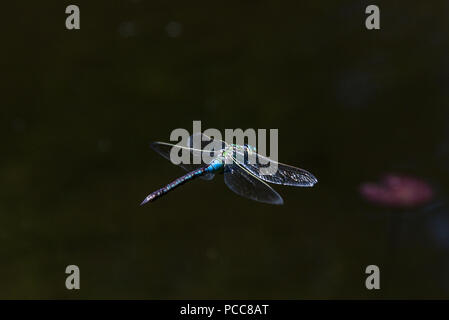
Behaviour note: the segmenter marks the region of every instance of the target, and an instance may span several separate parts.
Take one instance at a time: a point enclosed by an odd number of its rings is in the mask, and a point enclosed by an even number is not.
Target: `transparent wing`
[[[224,170],[224,180],[226,184],[231,190],[237,194],[250,199],[261,202],[273,204],[282,205],[283,201],[282,197],[266,183],[259,179],[233,159],[228,159],[227,164]]]
[[[235,156],[239,163],[258,178],[270,183],[293,186],[310,187],[316,184],[318,181],[314,175],[303,169],[280,163],[254,152],[243,152],[236,150],[235,152],[236,156]]]
[[[215,139],[212,138],[202,133],[195,133],[189,137],[187,145],[188,147],[193,148],[198,150],[209,151],[219,151],[224,149],[227,145],[223,140]]]
[[[161,142],[154,142],[149,146],[154,150],[165,158],[169,160],[173,163],[170,156],[171,152],[178,153],[179,156],[181,152],[189,151],[189,159],[188,163],[180,163],[176,165],[178,165],[187,171],[192,171],[205,166],[209,164],[204,163],[202,155],[205,151],[177,145]],[[200,177],[205,180],[210,180],[214,178],[214,174],[207,174]]]

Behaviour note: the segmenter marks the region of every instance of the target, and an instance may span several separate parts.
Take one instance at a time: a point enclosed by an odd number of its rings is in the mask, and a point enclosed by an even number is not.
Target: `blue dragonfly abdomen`
[[[159,189],[147,196],[141,204],[142,205],[155,200],[161,196],[165,194],[179,186],[195,178],[202,176],[206,174],[213,174],[221,171],[224,167],[223,161],[218,159],[214,159],[210,164],[204,167],[195,170],[190,172],[168,184],[162,188]]]
[[[206,173],[216,173],[221,171],[222,169],[223,171],[224,165],[223,160],[219,159],[213,159],[210,164],[206,167]]]

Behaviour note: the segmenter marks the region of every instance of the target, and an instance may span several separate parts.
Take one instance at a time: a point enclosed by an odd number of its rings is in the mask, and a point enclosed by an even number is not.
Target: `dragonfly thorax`
[[[238,151],[245,152],[252,152],[256,153],[257,151],[256,147],[246,144],[242,145],[244,146],[234,144],[230,144],[226,149],[231,148],[229,149],[234,149]]]

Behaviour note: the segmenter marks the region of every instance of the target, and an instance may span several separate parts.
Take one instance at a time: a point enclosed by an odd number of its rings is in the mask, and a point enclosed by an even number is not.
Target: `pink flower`
[[[360,192],[363,198],[372,203],[382,206],[401,208],[409,208],[419,206],[427,203],[431,201],[434,195],[432,187],[426,182],[418,178],[404,175],[388,174],[378,183],[365,183],[360,186]]]

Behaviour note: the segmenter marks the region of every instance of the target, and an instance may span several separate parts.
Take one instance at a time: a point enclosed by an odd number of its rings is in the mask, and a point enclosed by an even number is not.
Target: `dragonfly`
[[[223,174],[225,183],[235,194],[260,202],[278,205],[284,204],[283,198],[267,183],[274,184],[301,187],[313,187],[318,181],[314,175],[303,169],[277,162],[258,153],[255,147],[248,145],[229,144],[224,141],[212,138],[197,132],[188,139],[187,145],[173,144],[162,142],[153,142],[149,147],[170,161],[170,155],[174,152],[187,152],[190,158],[189,163],[183,162],[177,164],[185,169],[188,173],[148,195],[143,201],[141,205],[154,201],[176,188],[199,177],[205,180],[212,180],[217,173]]]

